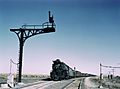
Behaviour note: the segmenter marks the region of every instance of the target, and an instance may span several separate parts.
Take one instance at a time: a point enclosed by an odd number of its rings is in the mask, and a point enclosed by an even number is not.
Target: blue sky
[[[99,74],[99,64],[100,62],[106,65],[120,66],[116,64],[118,64],[120,59],[120,1],[118,0],[68,0],[64,1],[46,0],[45,1],[41,0],[0,0],[0,41],[0,73],[5,72],[9,72],[9,59],[13,59],[16,63],[18,60],[18,56],[19,46],[18,39],[15,33],[10,32],[10,28],[20,28],[24,24],[41,24],[48,21],[48,12],[49,10],[53,13],[56,25],[56,32],[54,33],[45,34],[39,35],[32,37],[25,42],[24,50],[23,67],[23,73],[32,73],[49,74],[50,70],[51,70],[52,60],[59,58],[66,63],[72,67],[76,67],[76,69],[82,72],[85,72]],[[17,71],[16,70],[15,66],[13,66],[13,72]],[[117,69],[116,73],[119,71]]]

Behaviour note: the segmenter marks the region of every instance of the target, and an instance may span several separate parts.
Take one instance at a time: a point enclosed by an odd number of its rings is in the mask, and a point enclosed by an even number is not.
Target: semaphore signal
[[[51,16],[50,10],[49,13],[49,21],[44,23],[41,25],[22,25],[22,27],[20,28],[11,29],[9,30],[15,33],[16,33],[17,36],[19,40],[19,60],[18,65],[19,63],[18,67],[19,65],[18,72],[19,72],[18,75],[18,82],[21,82],[22,68],[22,62],[23,52],[23,48],[25,41],[29,38],[38,34],[42,34],[46,33],[55,32],[55,26],[56,26],[54,22],[53,15]]]

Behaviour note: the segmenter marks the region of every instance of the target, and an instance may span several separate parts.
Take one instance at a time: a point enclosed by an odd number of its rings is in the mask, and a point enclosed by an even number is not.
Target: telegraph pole
[[[109,66],[103,65],[100,63],[100,85],[98,87],[99,89],[101,85],[102,88],[102,75],[103,77],[102,71],[102,67],[108,68],[112,68],[112,69],[113,75],[112,73],[111,80],[114,75],[115,70],[116,68],[120,68],[120,67]]]
[[[100,62],[100,85],[97,87],[100,88],[102,87],[102,64]]]
[[[53,19],[53,15],[51,16],[50,10],[49,12],[49,21],[44,23],[41,25],[23,25],[22,28],[16,29],[11,29],[9,30],[15,33],[16,33],[17,37],[18,35],[19,43],[19,55],[18,70],[18,82],[21,82],[22,70],[22,66],[23,52],[23,47],[26,40],[27,39],[35,35],[40,34],[46,33],[55,32],[55,26],[56,26]]]
[[[76,79],[76,67],[74,67],[74,76]]]

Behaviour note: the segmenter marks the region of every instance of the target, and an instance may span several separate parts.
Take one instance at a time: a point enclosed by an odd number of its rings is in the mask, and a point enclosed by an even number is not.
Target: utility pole
[[[100,81],[102,78],[102,64],[100,62]]]
[[[74,67],[74,76],[76,79],[76,67]]]
[[[102,64],[100,62],[100,83],[99,88],[103,87],[102,86]]]
[[[19,55],[18,70],[19,73],[18,74],[18,82],[21,82],[22,70],[22,65],[23,51],[23,47],[26,40],[27,39],[35,35],[40,34],[46,33],[55,32],[55,24],[53,19],[53,15],[51,16],[50,10],[49,13],[49,21],[44,23],[41,25],[23,25],[22,28],[15,29],[11,29],[9,30],[15,33],[16,33],[17,36],[19,40]]]

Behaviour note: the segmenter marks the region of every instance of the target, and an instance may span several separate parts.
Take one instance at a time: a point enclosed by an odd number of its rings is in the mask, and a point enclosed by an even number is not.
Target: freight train
[[[59,59],[55,59],[57,60],[53,61],[52,67],[52,71],[50,72],[50,76],[52,80],[56,80],[55,81],[68,79],[76,77],[83,77],[94,76],[94,75],[86,73],[81,73],[80,71],[76,71],[74,67],[74,70],[66,64],[63,62],[62,63]]]

